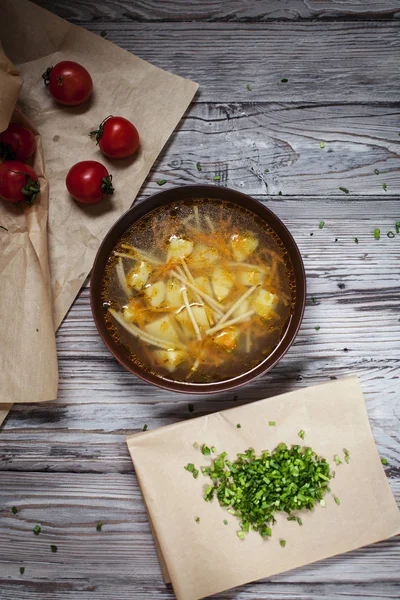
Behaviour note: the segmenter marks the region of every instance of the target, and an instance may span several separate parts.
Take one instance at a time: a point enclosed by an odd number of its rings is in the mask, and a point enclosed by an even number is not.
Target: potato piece
[[[140,291],[146,283],[151,273],[152,269],[150,265],[145,261],[140,261],[135,267],[129,274],[127,278],[127,282],[128,286]]]
[[[212,285],[213,289],[216,299],[220,302],[226,298],[229,294],[234,284],[235,279],[233,274],[229,271],[221,267],[217,267],[214,271],[212,277]]]
[[[237,347],[239,336],[239,332],[238,328],[234,326],[231,326],[219,332],[214,335],[212,339],[219,347],[230,353]]]
[[[172,323],[171,319],[169,315],[165,315],[159,319],[150,323],[146,325],[144,329],[149,333],[154,336],[160,339],[164,340],[168,342],[179,342],[179,338],[177,333]]]
[[[210,282],[209,277],[202,275],[204,276],[199,276],[195,278],[194,279],[195,284],[198,288],[201,291],[206,294],[207,294],[212,297],[214,296],[212,288]]]
[[[195,332],[190,317],[186,308],[179,310],[175,317],[182,327],[184,333],[189,340],[195,337]],[[210,326],[206,311],[204,307],[200,306],[192,305],[191,307],[193,315],[199,327],[200,332],[203,333]]]
[[[231,236],[231,244],[233,255],[236,261],[241,262],[246,260],[254,251],[258,245],[258,240],[254,236],[249,233],[243,234],[238,234],[236,233]]]
[[[128,322],[132,323],[136,323],[137,321],[137,314],[139,307],[140,309],[140,304],[133,300],[131,300],[127,305],[123,307],[122,312],[124,319]]]
[[[173,259],[177,260],[180,258],[189,256],[191,254],[194,245],[192,241],[181,238],[177,236],[171,236],[169,241],[168,248],[167,260]]]
[[[158,307],[164,302],[166,294],[166,287],[164,282],[161,280],[149,285],[145,289],[145,293],[149,299],[150,303],[152,307]]]
[[[154,350],[153,353],[156,363],[160,366],[166,369],[171,373],[175,371],[176,368],[186,360],[187,356],[183,351],[177,350]]]
[[[167,282],[166,289],[166,302],[167,306],[180,306],[183,304],[183,300],[181,292],[182,284],[175,279],[171,279]]]
[[[260,317],[267,319],[270,315],[271,311],[275,309],[278,303],[278,298],[275,294],[271,293],[264,289],[259,289],[256,293],[251,300],[251,306]]]
[[[262,283],[264,279],[264,274],[258,270],[254,269],[247,270],[243,270],[238,273],[238,280],[242,285],[249,286],[258,285]]]
[[[199,244],[195,246],[193,251],[190,257],[190,265],[197,269],[206,267],[213,264],[217,262],[220,258],[218,253],[215,249],[204,244]]]

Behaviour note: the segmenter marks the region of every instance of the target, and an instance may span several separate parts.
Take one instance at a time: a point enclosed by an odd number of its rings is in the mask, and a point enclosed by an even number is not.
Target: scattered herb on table
[[[211,451],[209,447],[205,444],[203,444],[201,448],[201,451],[203,455],[207,456],[211,454]]]
[[[320,221],[319,225],[319,229],[323,229],[323,228],[325,224],[325,223],[324,221]]]
[[[11,511],[14,515],[17,514],[18,510],[17,510],[16,506],[13,506],[11,510]]]
[[[339,187],[340,190],[347,194],[349,193],[349,190],[347,188],[343,187]]]
[[[358,238],[356,237],[355,236],[354,240],[357,245],[359,242]]]
[[[379,170],[377,169],[375,169],[374,172],[375,175],[379,175]]]
[[[237,531],[237,537],[242,540],[244,539],[244,532],[242,531]]]
[[[198,517],[195,517],[195,520],[198,524],[200,521],[200,517],[196,516]]]
[[[381,458],[381,462],[383,465],[387,465],[388,463],[388,462],[386,458]]]
[[[400,221],[399,221],[395,223],[395,226],[396,234],[400,233]]]
[[[321,499],[320,502],[321,507],[325,508],[326,507],[326,503],[325,499]]]
[[[51,550],[52,553],[56,553],[58,549],[56,545],[52,545],[50,546]]]
[[[317,331],[318,331],[322,328],[320,326],[316,326],[315,329]]]
[[[20,567],[19,570],[21,575],[23,575],[25,571],[25,568],[24,567]]]
[[[223,522],[225,525],[228,525],[228,522],[225,518]]]
[[[297,515],[296,520],[299,525],[300,526],[304,525],[303,524],[301,517],[298,517]]]
[[[315,304],[317,303],[317,298],[313,296],[311,298],[312,303]]]
[[[349,451],[345,448],[343,448],[343,449],[345,460],[346,463],[349,464],[350,456],[350,455]]]
[[[336,496],[334,496],[334,500],[337,505],[340,505],[340,499]]]
[[[381,229],[378,228],[374,229],[374,238],[377,240],[381,239],[380,238],[380,230]]]
[[[248,85],[246,86],[248,91],[252,91],[252,88],[250,84],[246,84]]]
[[[241,424],[238,423],[236,426],[237,428],[241,428]]]
[[[142,431],[147,431],[148,427],[148,425],[146,424],[144,424]]]
[[[214,453],[216,452],[216,447],[214,446],[211,447],[211,452]]]
[[[342,464],[342,462],[338,455],[336,455],[338,454],[334,455],[334,461],[336,465]]]
[[[281,547],[285,547],[286,545],[286,540],[282,539],[281,539],[279,543],[280,543]]]
[[[197,171],[201,172],[202,170],[202,168],[200,162],[198,162],[197,161],[196,166]]]
[[[100,35],[102,36],[100,37],[104,37],[103,38],[107,36],[107,32],[104,30],[102,31],[101,31]]]
[[[162,186],[167,183],[167,180],[163,179],[159,180],[158,179],[156,183],[160,186]]]
[[[195,468],[194,464],[193,463],[189,463],[183,468],[186,470],[190,472],[193,472]]]
[[[38,536],[41,531],[41,527],[38,523],[33,529],[33,533]]]
[[[269,421],[269,426],[276,426],[276,421]]]
[[[220,181],[221,177],[218,175],[214,175],[213,178],[214,181]]]
[[[204,491],[204,500],[209,502],[216,498],[222,508],[239,519],[240,530],[236,533],[241,540],[250,529],[256,531],[264,538],[272,535],[271,527],[276,521],[275,515],[281,511],[292,518],[292,513],[303,509],[312,510],[315,504],[321,501],[328,490],[328,483],[332,477],[328,462],[310,448],[303,448],[299,445],[288,446],[281,442],[272,453],[265,451],[256,456],[254,449],[250,448],[246,452],[238,454],[234,462],[230,461],[225,451],[214,459],[209,467],[201,467],[203,474],[210,477],[212,483]],[[301,519],[294,516],[298,523],[302,525]]]
[[[100,532],[102,530],[102,526],[103,526],[102,522],[99,521],[96,526],[96,531]]]
[[[281,81],[281,83],[287,83],[288,81],[288,79],[286,78],[282,78]]]
[[[387,237],[390,238],[394,238],[395,236],[395,234],[391,231],[390,230],[387,234]]]
[[[197,449],[199,448],[199,444],[196,442],[194,442],[193,445],[194,448]]]
[[[299,437],[304,440],[305,435],[305,431],[304,430],[300,430],[298,433],[298,437]]]
[[[322,149],[326,146],[325,145],[324,141],[320,141],[320,145],[319,143],[321,149]]]
[[[269,173],[269,169],[267,167],[264,172],[267,173]]]
[[[282,196],[282,191],[279,191],[278,194],[280,196]]]
[[[384,183],[382,185],[384,191],[386,192],[387,190],[387,185],[388,184]]]
[[[188,405],[188,409],[190,413],[194,411],[194,405],[190,403]]]

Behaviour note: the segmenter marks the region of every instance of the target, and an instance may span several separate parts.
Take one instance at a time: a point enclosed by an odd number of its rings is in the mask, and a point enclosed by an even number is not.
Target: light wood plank
[[[350,195],[377,196],[390,196],[400,193],[400,106],[343,104],[301,104],[247,103],[197,104],[192,106],[180,124],[170,143],[153,167],[151,179],[146,183],[146,193],[160,191],[156,180],[167,179],[167,186],[197,183],[214,183],[213,176],[221,177],[219,184],[253,195],[295,195],[346,196],[340,187],[348,188]],[[195,168],[198,162],[201,166],[201,173]],[[325,148],[319,147],[322,140]]]
[[[135,0],[107,0],[107,2],[99,2],[95,0],[36,0],[36,3],[66,19],[76,22],[141,21],[212,21],[245,22],[264,21],[271,19],[285,20],[346,18],[359,19],[387,19],[400,17],[400,8],[397,0],[389,0],[332,0],[328,2],[321,0],[258,0],[231,0],[227,3],[216,0],[202,0],[202,2],[189,2],[185,0]]]
[[[82,23],[92,30],[99,33],[106,28],[110,40],[158,66],[194,80],[201,84],[196,100],[226,102],[248,102],[250,93],[256,101],[299,102],[343,102],[392,102],[400,100],[400,70],[396,68],[400,42],[400,22],[310,22],[306,23],[270,22],[264,24],[194,23],[137,23],[133,26],[128,23]],[[246,90],[248,82],[253,87],[253,93]],[[288,78],[288,83],[281,83],[282,78]]]

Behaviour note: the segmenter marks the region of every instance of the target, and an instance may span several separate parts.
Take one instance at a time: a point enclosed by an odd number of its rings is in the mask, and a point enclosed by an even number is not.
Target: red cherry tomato
[[[36,144],[34,135],[32,131],[17,123],[10,123],[6,130],[0,133],[0,159],[5,160],[14,159],[24,161],[28,160],[33,155]]]
[[[52,96],[60,103],[66,105],[78,105],[85,101],[90,95],[93,89],[93,84],[92,79],[88,71],[81,64],[71,61],[63,61],[52,67],[48,68],[42,76]]]
[[[79,202],[87,204],[93,204],[97,203],[106,195],[112,194],[114,191],[112,184],[112,176],[102,164],[96,161],[83,161],[75,164],[68,173],[66,179],[66,187],[73,198]]]
[[[40,190],[40,184],[36,173],[33,168],[26,164],[15,160],[10,160],[0,164],[0,197],[5,200],[12,203],[17,203],[24,200],[31,206]]]
[[[135,126],[128,120],[122,117],[109,116],[100,124],[99,129],[90,133],[95,136],[98,144],[102,152],[107,156],[113,158],[124,158],[130,156],[135,153],[139,146],[139,134]]]

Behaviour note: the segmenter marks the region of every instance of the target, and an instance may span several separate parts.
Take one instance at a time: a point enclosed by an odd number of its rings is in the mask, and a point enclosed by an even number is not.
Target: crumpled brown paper
[[[300,390],[210,415],[131,436],[127,441],[156,539],[165,580],[171,582],[178,600],[196,600],[248,582],[263,578],[400,534],[400,515],[382,466],[371,431],[363,396],[358,378],[354,376]],[[336,472],[336,476],[331,482],[332,493],[326,496],[326,509],[319,505],[312,511],[301,511],[303,527],[279,515],[271,537],[264,541],[256,532],[250,532],[242,542],[237,536],[238,520],[221,508],[215,499],[209,504],[203,500],[204,490],[211,480],[201,475],[195,480],[183,467],[192,462],[198,467],[210,464],[210,460],[193,447],[193,443],[215,445],[218,453],[226,451],[231,460],[251,446],[258,453],[265,449],[272,450],[282,441],[289,445],[301,443],[297,434],[302,428],[305,432],[304,443],[326,458]],[[350,451],[350,464],[344,462],[343,447]],[[335,453],[342,458],[343,464],[336,466],[333,460]],[[340,506],[335,503],[333,494],[340,498]],[[278,542],[286,539],[286,545],[283,549]],[[268,426],[271,420],[276,422],[276,427]],[[230,523],[224,526],[224,518]]]
[[[120,214],[132,204],[152,165],[191,101],[197,89],[197,84],[159,69],[96,35],[71,24],[26,0],[0,0],[0,37],[7,55],[18,67],[24,82],[19,100],[24,113],[40,133],[50,190],[48,237],[54,328],[58,328],[89,272],[98,247],[107,231]],[[49,66],[66,59],[78,61],[90,71],[94,84],[94,91],[87,103],[77,107],[66,107],[59,105],[51,98],[40,76]],[[74,163],[85,159],[101,161],[113,176],[115,194],[97,206],[85,206],[75,203],[68,194],[65,185],[65,175]],[[113,161],[103,156],[89,134],[109,114],[127,117],[137,126],[141,140],[140,150],[133,158]],[[21,382],[16,388],[11,380],[8,396],[2,391],[2,399],[14,402],[28,402],[26,395],[21,396],[21,386],[32,392],[32,383],[19,371]],[[7,81],[16,77],[9,62],[0,60],[0,87],[5,76]],[[17,311],[7,312],[7,322],[17,323]],[[12,111],[7,107],[2,116],[5,126]],[[16,98],[15,79],[9,98]],[[2,96],[0,91],[0,109],[2,109]],[[55,366],[49,363],[49,371]]]

